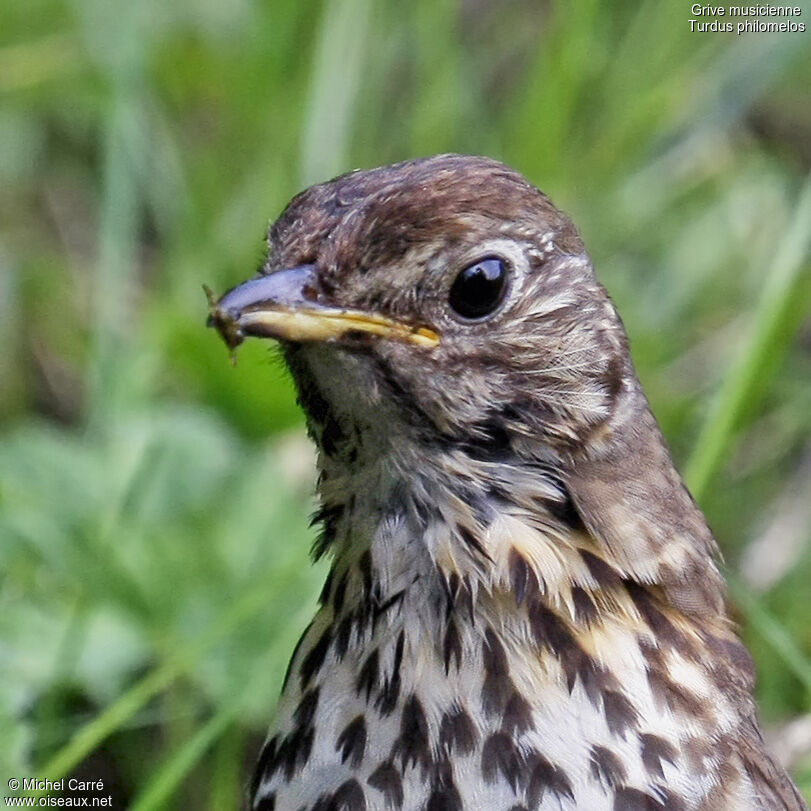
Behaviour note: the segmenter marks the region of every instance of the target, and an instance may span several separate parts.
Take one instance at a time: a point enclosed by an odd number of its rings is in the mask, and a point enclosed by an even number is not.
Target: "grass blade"
[[[207,652],[230,632],[262,609],[266,604],[268,597],[278,586],[278,582],[289,575],[285,568],[272,570],[268,577],[262,579],[214,623],[209,631],[191,645],[183,648],[141,679],[95,718],[76,733],[67,744],[52,757],[39,771],[50,780],[57,780],[68,773],[109,736],[141,709],[149,700],[163,690],[182,674],[189,671]]]
[[[755,316],[751,341],[737,365],[726,378],[696,442],[694,451],[686,467],[685,478],[696,498],[700,500],[723,461],[744,410],[751,407],[751,398],[762,384],[761,376],[769,365],[784,353],[792,337],[784,328],[785,321],[803,281],[802,272],[807,265],[809,243],[811,239],[811,177],[803,187],[794,218],[775,256],[774,262],[766,275],[767,279],[760,306]]]
[[[750,624],[767,640],[789,669],[803,685],[806,691],[807,697],[811,699],[811,662],[795,642],[783,625],[773,617],[771,613],[763,607],[762,602],[733,574],[727,571],[726,575],[730,596],[736,605],[745,615]]]
[[[796,296],[803,286],[802,272],[806,266],[811,235],[811,177],[803,187],[794,218],[778,250],[769,272],[761,304],[755,316],[751,341],[737,365],[724,381],[715,403],[699,435],[694,452],[687,465],[685,478],[698,501],[705,494],[712,479],[722,465],[743,412],[751,407],[751,401],[762,384],[761,377],[775,360],[784,353],[792,337],[791,332],[783,328]],[[732,573],[726,572],[731,597],[750,623],[763,637],[805,687],[807,696],[811,696],[811,662],[781,624],[743,584],[739,583]]]
[[[165,808],[167,802],[184,778],[211,746],[227,729],[237,715],[240,708],[239,701],[223,705],[217,713],[202,726],[195,733],[152,778],[130,807],[130,811],[148,811]]]
[[[366,51],[364,45],[369,24],[371,0],[329,0],[326,6],[316,49],[307,115],[302,131],[301,175],[304,186],[322,181],[348,169],[349,147],[356,100],[361,85],[363,64]]]

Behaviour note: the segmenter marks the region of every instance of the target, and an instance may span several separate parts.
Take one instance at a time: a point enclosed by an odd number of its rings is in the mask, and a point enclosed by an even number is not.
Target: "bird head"
[[[355,475],[383,476],[371,489],[383,503],[397,505],[401,486],[410,487],[418,516],[430,506],[451,499],[456,513],[472,511],[469,524],[486,533],[494,509],[507,509],[546,526],[551,515],[574,532],[585,528],[602,557],[635,583],[659,583],[671,604],[696,615],[721,612],[722,585],[713,557],[717,548],[705,520],[681,481],[634,372],[624,328],[571,221],[518,173],[491,159],[445,155],[352,173],[310,188],[294,198],[270,229],[268,258],[259,275],[211,302],[209,321],[233,349],[247,336],[271,337],[280,341],[320,454],[323,512],[341,509]]]
[[[326,411],[343,426],[381,423],[409,425],[431,440],[466,443],[493,449],[531,437],[559,447],[575,445],[609,417],[630,372],[624,332],[616,312],[595,276],[579,235],[570,220],[519,174],[494,160],[446,154],[349,174],[310,188],[294,198],[270,229],[268,258],[259,276],[234,288],[213,304],[209,321],[232,348],[247,336],[271,337],[281,341],[311,423],[323,423]]]

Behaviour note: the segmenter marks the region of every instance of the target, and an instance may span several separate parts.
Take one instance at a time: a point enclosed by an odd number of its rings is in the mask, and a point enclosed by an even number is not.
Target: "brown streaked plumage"
[[[233,348],[248,334],[280,340],[319,452],[320,535],[314,553],[333,558],[320,608],[293,656],[276,718],[257,765],[249,802],[260,811],[462,811],[803,809],[797,790],[764,749],[752,697],[753,667],[725,612],[713,536],[677,472],[634,372],[622,325],[570,220],[515,171],[488,159],[446,155],[346,175],[298,194],[270,230],[268,260],[260,276],[212,303],[211,322]]]

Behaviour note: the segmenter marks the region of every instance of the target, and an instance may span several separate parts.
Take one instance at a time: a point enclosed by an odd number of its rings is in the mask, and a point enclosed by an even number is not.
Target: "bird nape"
[[[788,777],[764,749],[752,694],[752,663],[726,615],[714,537],[676,471],[633,369],[624,328],[571,221],[519,174],[492,159],[444,155],[346,175],[299,193],[269,230],[269,255],[260,275],[212,302],[209,320],[232,349],[249,335],[278,339],[295,380],[318,456],[321,531],[313,551],[333,562],[316,615],[293,654],[275,720],[259,757],[249,801],[256,811],[462,811],[693,809],[803,809],[805,805]]]

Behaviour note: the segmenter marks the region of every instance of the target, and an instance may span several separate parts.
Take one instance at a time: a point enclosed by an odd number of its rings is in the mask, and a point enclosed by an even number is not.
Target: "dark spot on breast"
[[[685,686],[671,680],[662,651],[658,646],[654,646],[644,639],[639,639],[639,646],[646,661],[648,682],[654,699],[660,707],[666,707],[674,713],[681,713],[696,720],[709,723],[708,710],[700,698],[693,693]]]
[[[567,685],[570,693],[579,679],[589,699],[596,708],[601,706],[603,693],[609,689],[615,689],[619,686],[616,677],[608,670],[587,653],[573,639],[572,644],[562,650],[559,656],[561,665],[567,680]]]
[[[492,562],[491,556],[489,555],[479,539],[469,530],[465,527],[457,523],[457,531],[463,543],[465,543],[470,549],[475,551],[479,555],[486,560]]]
[[[486,782],[490,784],[495,783],[500,774],[515,792],[524,771],[524,763],[519,750],[511,737],[503,732],[499,732],[488,737],[482,748],[481,764],[482,774]]]
[[[344,512],[344,504],[322,505],[313,515],[310,522],[310,526],[321,525],[321,529],[313,544],[311,553],[314,560],[319,560],[333,544],[336,540],[339,522]]]
[[[318,703],[319,697],[319,688],[315,688],[306,692],[302,697],[293,715],[294,722],[301,727],[310,726],[314,718]]]
[[[274,791],[272,793],[261,798],[256,802],[254,803],[253,807],[254,811],[275,811],[276,805],[276,795]]]
[[[378,766],[368,779],[368,784],[374,788],[382,792],[389,806],[396,809],[401,809],[403,804],[404,796],[401,777],[398,771],[391,761],[385,761]]]
[[[510,734],[519,734],[526,731],[532,727],[532,710],[527,700],[516,691],[510,697],[504,710],[502,722],[502,730]]]
[[[665,739],[652,734],[642,734],[640,738],[643,764],[651,775],[660,779],[664,778],[662,765],[662,761],[667,761],[674,764],[677,756],[677,752],[673,745]]]
[[[561,500],[547,499],[544,505],[550,514],[562,524],[575,532],[580,532],[585,531],[585,526],[582,517],[577,509],[575,504],[568,491],[564,487],[562,491],[564,496]]]
[[[523,604],[524,598],[528,593],[532,598],[537,595],[539,584],[535,573],[525,558],[513,546],[510,550],[508,557],[508,564],[511,588],[519,605]]]
[[[527,769],[529,773],[529,779],[526,797],[528,805],[532,808],[537,808],[547,791],[561,799],[566,798],[573,801],[574,797],[570,781],[566,774],[561,767],[552,763],[543,755],[536,751],[532,751],[528,757],[527,762]]]
[[[683,651],[688,645],[687,641],[683,633],[677,629],[659,607],[655,598],[647,588],[635,582],[626,580],[624,585],[636,608],[649,627],[658,642],[665,642]]]
[[[377,685],[379,672],[379,654],[377,649],[374,649],[367,657],[358,676],[356,687],[356,691],[358,695],[365,692],[367,703],[373,690]]]
[[[577,585],[572,588],[572,595],[575,612],[575,621],[580,624],[591,625],[598,615],[597,608],[590,594]]]
[[[658,798],[642,791],[628,787],[623,787],[616,790],[614,805],[613,807],[614,811],[662,811],[667,808]]]
[[[578,646],[560,617],[547,607],[540,598],[531,602],[529,609],[529,617],[530,625],[536,645],[540,648],[547,647],[555,654],[560,655],[567,647]]]
[[[410,765],[421,764],[424,770],[431,765],[431,759],[427,720],[421,703],[416,695],[412,694],[405,703],[402,713],[400,729],[400,733],[393,746],[392,755],[393,760],[400,756],[403,770]]]
[[[338,659],[342,660],[346,654],[350,643],[353,626],[354,624],[353,617],[351,614],[341,619],[337,627],[335,648]]]
[[[482,653],[485,676],[482,689],[482,701],[484,710],[487,715],[502,716],[507,702],[514,691],[514,686],[509,676],[509,669],[506,655],[503,645],[492,628],[487,628],[482,645]]]
[[[285,778],[289,781],[297,771],[307,763],[311,752],[314,736],[314,729],[312,724],[317,706],[319,693],[317,688],[304,694],[294,714],[294,720],[296,727],[283,739],[278,748],[277,756],[284,770]]]
[[[323,664],[331,642],[331,628],[327,627],[312,649],[307,653],[302,662],[300,670],[300,682],[302,691],[306,688],[312,679],[318,672]]]
[[[250,793],[252,797],[255,797],[259,787],[265,778],[270,779],[273,775],[278,767],[277,753],[278,739],[277,735],[265,742],[262,748],[254,770]]]
[[[608,749],[602,746],[595,745],[590,749],[590,771],[595,780],[602,782],[607,787],[614,788],[624,781],[627,773],[624,765],[618,756]]]
[[[404,631],[400,630],[395,648],[394,660],[391,674],[385,678],[376,702],[376,705],[383,716],[390,715],[396,707],[401,685],[401,676],[400,672],[402,663],[404,644]]]
[[[309,811],[332,811],[333,807],[332,803],[333,801],[333,795],[329,793],[322,793],[317,799]],[[307,811],[306,806],[302,806],[298,811]]]
[[[436,788],[430,794],[426,807],[426,811],[463,811],[463,807],[460,795],[454,785],[449,785]]]
[[[706,715],[705,708],[700,698],[693,694],[689,690],[674,682],[664,673],[648,671],[648,680],[655,699],[666,706],[672,711],[683,713],[696,719],[704,719]]]
[[[591,575],[600,587],[604,589],[611,589],[619,587],[622,583],[622,579],[616,570],[601,558],[582,548],[579,552]]]
[[[332,600],[334,613],[337,617],[341,612],[344,604],[348,578],[348,572],[345,571],[337,583]]]
[[[478,736],[477,730],[472,720],[466,711],[460,705],[456,705],[443,714],[440,727],[440,745],[449,753],[467,754],[474,749]]]
[[[612,734],[624,737],[628,729],[634,728],[638,722],[638,712],[627,697],[618,692],[609,690],[604,693],[603,697],[604,711],[608,727]]]
[[[363,789],[356,779],[350,779],[341,784],[334,794],[330,811],[365,811],[366,807],[365,795]]]
[[[372,558],[370,550],[365,550],[358,560],[358,568],[362,578],[364,593],[368,598],[372,593],[372,585],[373,581],[372,574]]]
[[[350,765],[354,768],[359,767],[362,761],[366,744],[367,734],[364,716],[361,714],[352,720],[339,735],[336,744],[336,750],[342,750],[342,762],[350,761]]]

